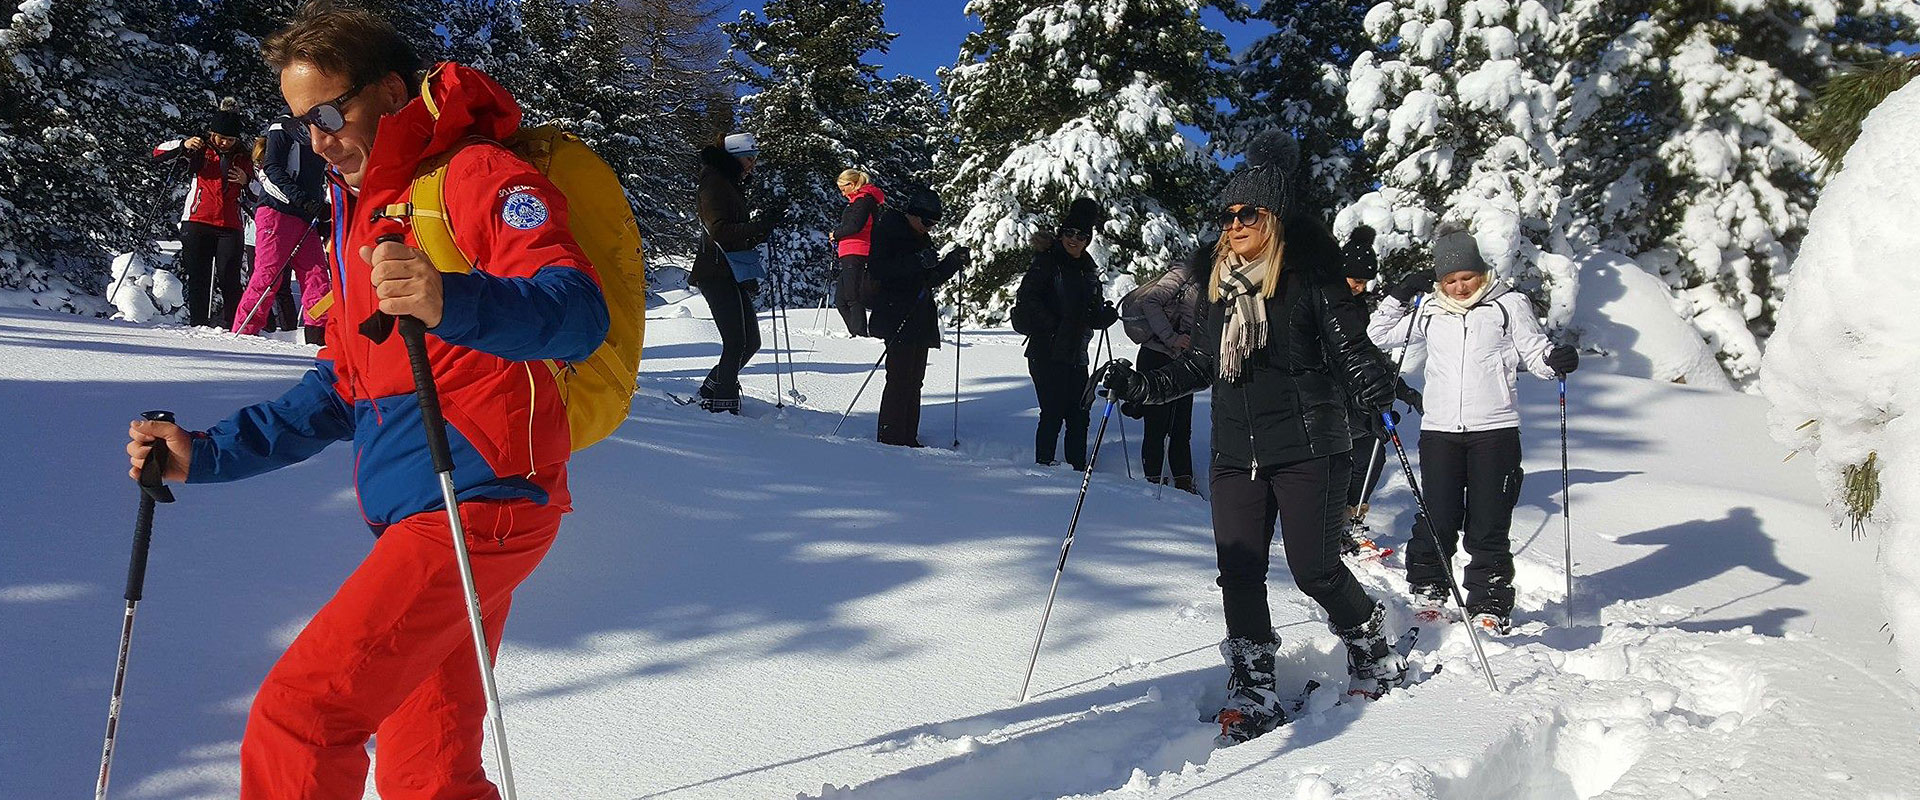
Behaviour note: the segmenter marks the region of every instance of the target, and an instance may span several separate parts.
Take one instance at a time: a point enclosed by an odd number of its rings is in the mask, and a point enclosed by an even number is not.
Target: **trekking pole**
[[[768,269],[767,290],[773,306],[769,308],[771,327],[772,350],[775,360],[776,398],[776,409],[784,409],[784,395],[782,377],[779,314],[777,308],[779,300],[779,280],[777,268]],[[767,245],[769,267],[771,267],[773,248],[770,240]]]
[[[1115,402],[1109,392],[1100,427],[1100,438],[1096,438],[1093,451],[1090,455],[1076,502],[1059,555],[1047,600],[1043,610],[1018,699],[1022,702],[1027,702],[1031,682],[1044,636],[1057,593],[1087,494],[1106,426],[1111,417]],[[1110,365],[1101,367],[1097,374],[1104,374]],[[1115,364],[1126,365],[1123,360],[1116,360]]]
[[[1452,572],[1451,562],[1433,526],[1432,516],[1420,490],[1405,449],[1398,434],[1396,426],[1389,413],[1381,413],[1381,418],[1407,478],[1421,518],[1425,523],[1425,528],[1440,560],[1443,574],[1454,601],[1462,612],[1462,622],[1467,628],[1472,646],[1492,692],[1499,693],[1491,667],[1475,627],[1465,613],[1466,605]],[[1416,528],[1423,527],[1417,523]]]
[[[1570,492],[1570,476],[1568,450],[1567,392],[1566,375],[1562,372],[1558,379],[1561,454],[1563,487],[1562,498],[1562,512],[1564,528],[1564,551],[1563,570],[1566,584],[1565,623],[1571,626],[1574,612],[1574,594],[1571,541]]]
[[[792,281],[790,276],[783,267],[781,274],[781,299],[779,309],[780,326],[783,332],[787,354],[786,359],[788,371],[788,387],[789,395],[797,405],[805,402],[806,396],[799,391],[797,385],[797,369],[794,363],[794,351],[791,340],[791,323],[788,307]]]
[[[837,435],[849,417],[855,405],[886,357],[886,353],[883,346],[883,352],[876,360],[837,424],[832,435]],[[895,333],[892,338],[898,338],[912,317],[914,310],[918,308],[918,303],[927,296],[928,290],[923,288],[909,307]]]
[[[155,441],[142,468],[139,484],[141,493],[136,520],[132,551],[124,597],[126,601],[101,762],[96,787],[96,800],[106,800],[111,766],[117,740],[133,626],[138,603],[142,600],[154,511],[157,503],[172,503],[176,499],[164,484],[164,474],[168,466],[169,452],[165,441]],[[172,411],[144,411],[142,418],[149,421],[174,422]]]
[[[1125,415],[1124,414],[1119,426],[1123,447],[1123,460],[1129,481],[1133,479],[1131,460],[1131,449],[1127,439]],[[1109,330],[1103,329],[1101,333],[1101,338],[1108,360],[1101,363],[1110,363],[1111,359],[1115,358],[1115,353],[1110,339]]]
[[[424,322],[414,317],[406,316],[397,318],[398,331],[406,347],[415,385],[415,392],[429,449],[445,506],[469,621],[474,641],[482,686],[487,702],[489,727],[492,731],[501,774],[500,788],[503,800],[517,800],[503,714],[484,626],[453,477],[454,466],[436,383],[427,357]],[[377,342],[385,339],[395,319],[383,313],[377,313],[360,328]],[[379,237],[378,242],[402,241],[398,235],[389,234]]]
[[[953,402],[953,447],[956,451],[960,447],[959,428],[959,414],[961,371],[961,339],[962,315],[958,290],[956,290],[954,312],[955,332],[955,376]]]
[[[315,219],[309,223],[304,233],[284,259],[273,281],[272,290],[261,295],[247,311],[240,323],[236,324],[233,330],[236,334],[250,323],[252,317],[262,303],[278,294],[282,287],[280,281],[288,272],[294,259],[307,239],[312,236],[317,228],[319,220]]]
[[[1381,462],[1384,458],[1385,442],[1378,442],[1370,455],[1368,469],[1364,476],[1366,482],[1361,507],[1367,507],[1376,487],[1378,473],[1385,467]],[[1397,382],[1403,369],[1404,362],[1408,352],[1411,348],[1411,334],[1417,317],[1414,312],[1418,311],[1425,296],[1417,296],[1413,302],[1413,312],[1409,312],[1409,339],[1401,348],[1395,359],[1395,374]],[[1355,524],[1363,521],[1365,517],[1355,517]]]

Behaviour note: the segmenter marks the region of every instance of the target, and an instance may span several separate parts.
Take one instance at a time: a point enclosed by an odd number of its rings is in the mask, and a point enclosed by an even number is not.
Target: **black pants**
[[[1464,591],[1468,609],[1510,615],[1514,601],[1512,582],[1514,571],[1509,532],[1513,510],[1518,500],[1523,476],[1519,428],[1507,428],[1488,431],[1456,433],[1423,431],[1420,438],[1421,478],[1433,528],[1450,559],[1455,552],[1464,523],[1465,548],[1472,560],[1465,569]],[[1423,527],[1429,520],[1416,518],[1414,535],[1408,546],[1408,580],[1413,586],[1445,585],[1441,560]]]
[[[1144,473],[1150,478],[1162,475],[1162,461],[1166,461],[1172,477],[1193,477],[1191,435],[1192,431],[1193,397],[1188,395],[1170,403],[1143,407],[1145,434],[1141,450]],[[1171,363],[1173,357],[1143,346],[1138,353],[1138,369],[1145,374]]]
[[[1029,373],[1034,383],[1040,411],[1035,440],[1035,460],[1041,463],[1053,462],[1063,423],[1065,427],[1065,460],[1078,470],[1086,467],[1090,408],[1084,402],[1089,373],[1087,365],[1029,358]]]
[[[889,339],[885,351],[885,376],[878,419],[877,440],[885,444],[918,447],[920,443],[917,438],[921,414],[921,398],[929,351],[927,346]]]
[[[189,221],[181,224],[180,274],[186,286],[189,323],[196,326],[231,327],[242,292],[243,232]],[[212,313],[212,292],[217,281],[222,308],[217,320]]]
[[[716,283],[699,287],[707,300],[723,345],[721,358],[705,379],[703,393],[709,398],[732,399],[740,395],[739,373],[762,345],[752,295],[736,284]]]
[[[1297,587],[1324,608],[1335,627],[1351,627],[1366,621],[1374,605],[1339,555],[1344,527],[1341,485],[1345,475],[1334,475],[1334,457],[1322,457],[1276,466],[1262,466],[1256,476],[1244,468],[1214,465],[1211,476],[1211,509],[1228,637],[1270,641],[1272,626],[1267,600],[1268,559],[1277,521],[1288,565]]]
[[[1369,501],[1386,469],[1386,441],[1371,435],[1359,435],[1352,439],[1350,479],[1346,490],[1346,506],[1356,506]]]
[[[862,300],[861,291],[868,256],[848,255],[839,258],[840,272],[835,294],[835,305],[844,322],[849,333],[855,337],[868,335],[867,322],[867,310]]]

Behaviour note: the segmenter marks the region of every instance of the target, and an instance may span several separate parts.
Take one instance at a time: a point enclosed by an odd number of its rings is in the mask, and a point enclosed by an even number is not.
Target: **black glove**
[[[950,274],[957,274],[965,271],[971,264],[971,253],[968,247],[962,246],[954,246],[940,262],[943,267],[950,270]]]
[[[1119,408],[1123,416],[1134,419],[1142,419],[1148,407],[1141,404],[1132,402],[1123,402]]]
[[[1411,305],[1415,297],[1432,291],[1436,280],[1434,274],[1428,270],[1420,270],[1405,276],[1393,285],[1387,292],[1388,296],[1395,298],[1404,306]]]
[[[1579,365],[1579,357],[1576,349],[1567,345],[1557,345],[1549,351],[1544,360],[1548,367],[1563,376],[1571,373],[1577,370]]]
[[[759,281],[750,279],[739,284],[742,290],[749,295],[757,295],[759,287]]]
[[[310,220],[317,221],[325,221],[330,219],[330,206],[325,202],[316,199],[306,201],[300,205],[301,212]]]
[[[1096,330],[1106,329],[1119,320],[1119,312],[1111,301],[1103,301],[1089,307],[1087,314],[1090,327]]]
[[[1413,411],[1424,416],[1424,406],[1422,394],[1405,383],[1400,383],[1397,394],[1399,400],[1409,406]]]
[[[1138,404],[1145,400],[1146,394],[1146,377],[1133,368],[1131,364],[1124,359],[1117,359],[1102,368],[1104,372],[1102,383],[1108,390],[1110,398],[1118,402]]]
[[[1379,361],[1367,360],[1354,369],[1353,376],[1358,387],[1356,395],[1362,407],[1376,412],[1389,409],[1395,397],[1395,392],[1398,378],[1389,365],[1380,362],[1383,358]]]

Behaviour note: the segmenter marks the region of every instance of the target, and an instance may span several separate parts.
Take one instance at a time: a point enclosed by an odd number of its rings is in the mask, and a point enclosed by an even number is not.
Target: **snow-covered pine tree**
[[[1112,216],[1091,248],[1111,275],[1130,274],[1143,279],[1162,272],[1193,248],[1202,204],[1211,196],[1221,170],[1187,140],[1178,127],[1206,121],[1212,100],[1228,91],[1222,67],[1229,57],[1222,35],[1202,24],[1200,9],[1231,5],[1213,0],[974,0],[965,7],[984,28],[965,38],[956,65],[941,72],[951,115],[951,144],[940,156],[944,196],[952,206],[950,238],[972,249],[974,267],[962,286],[967,313],[991,322],[1004,319],[1015,283],[1030,262],[1030,235],[1054,225],[1072,198],[1088,195],[1105,205]]]
[[[756,134],[762,150],[754,178],[756,202],[779,223],[769,243],[773,269],[781,270],[792,300],[805,304],[822,296],[837,275],[835,248],[828,235],[846,204],[835,188],[836,175],[849,166],[868,170],[883,189],[897,191],[910,176],[888,175],[876,157],[898,152],[907,139],[927,137],[926,131],[904,130],[889,123],[889,116],[908,123],[915,111],[887,112],[896,91],[878,76],[879,66],[866,60],[872,53],[885,53],[895,34],[884,30],[884,4],[879,0],[768,0],[761,14],[744,11],[738,20],[721,25],[732,45],[725,64],[733,79],[748,90],[740,99],[739,128]]]
[[[1824,174],[1816,150],[1795,132],[1810,113],[1811,89],[1847,64],[1883,58],[1889,43],[1915,41],[1920,4],[1879,0],[1796,0],[1771,2],[1646,0],[1625,3],[1579,0],[1567,4],[1560,41],[1571,98],[1565,120],[1570,231],[1577,244],[1625,252],[1668,283],[1684,313],[1714,348],[1731,378],[1743,383],[1753,380],[1791,262]]]
[[[1392,277],[1429,267],[1430,245],[1439,224],[1458,224],[1475,234],[1483,255],[1496,272],[1547,305],[1549,324],[1564,325],[1572,310],[1576,279],[1565,238],[1558,135],[1559,94],[1554,84],[1557,72],[1550,47],[1560,0],[1472,0],[1456,5],[1428,0],[1390,0],[1368,11],[1364,25],[1378,49],[1359,55],[1350,72],[1347,102],[1377,160],[1380,186],[1341,212],[1335,226],[1340,235],[1364,222],[1377,230],[1384,272]]]
[[[1263,130],[1275,128],[1291,131],[1300,143],[1303,178],[1299,199],[1304,206],[1330,213],[1347,205],[1371,189],[1374,179],[1371,155],[1364,147],[1346,100],[1347,74],[1358,55],[1374,47],[1362,24],[1374,0],[1266,0],[1251,16],[1274,25],[1275,31],[1255,42],[1239,55],[1233,77],[1238,86],[1233,116],[1215,152],[1238,154],[1246,141]]]
[[[89,295],[105,291],[106,264],[113,253],[142,247],[152,221],[178,219],[177,207],[170,201],[174,176],[152,166],[150,148],[193,120],[173,98],[202,91],[188,63],[193,55],[156,37],[153,32],[168,31],[196,5],[166,0],[25,0],[0,31],[0,288],[37,293],[36,304],[73,311],[96,312],[105,308]]]
[[[644,229],[650,253],[688,253],[699,241],[689,230],[693,200],[694,147],[709,133],[696,92],[717,80],[718,37],[711,33],[712,4],[702,3],[669,5],[665,0],[523,0],[521,7],[524,30],[539,57],[516,73],[529,124],[552,123],[579,135],[617,171]]]

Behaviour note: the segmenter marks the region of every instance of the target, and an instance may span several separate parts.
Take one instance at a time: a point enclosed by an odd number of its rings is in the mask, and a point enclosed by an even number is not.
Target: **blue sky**
[[[886,26],[898,35],[889,53],[873,59],[882,66],[883,74],[910,74],[935,83],[935,69],[954,63],[964,36],[978,28],[975,20],[963,14],[964,0],[894,0],[886,6]],[[1246,25],[1232,25],[1210,11],[1210,24],[1226,33],[1230,44],[1238,51],[1270,26],[1263,22]],[[761,11],[762,0],[731,0],[727,17],[732,20],[741,10]]]

